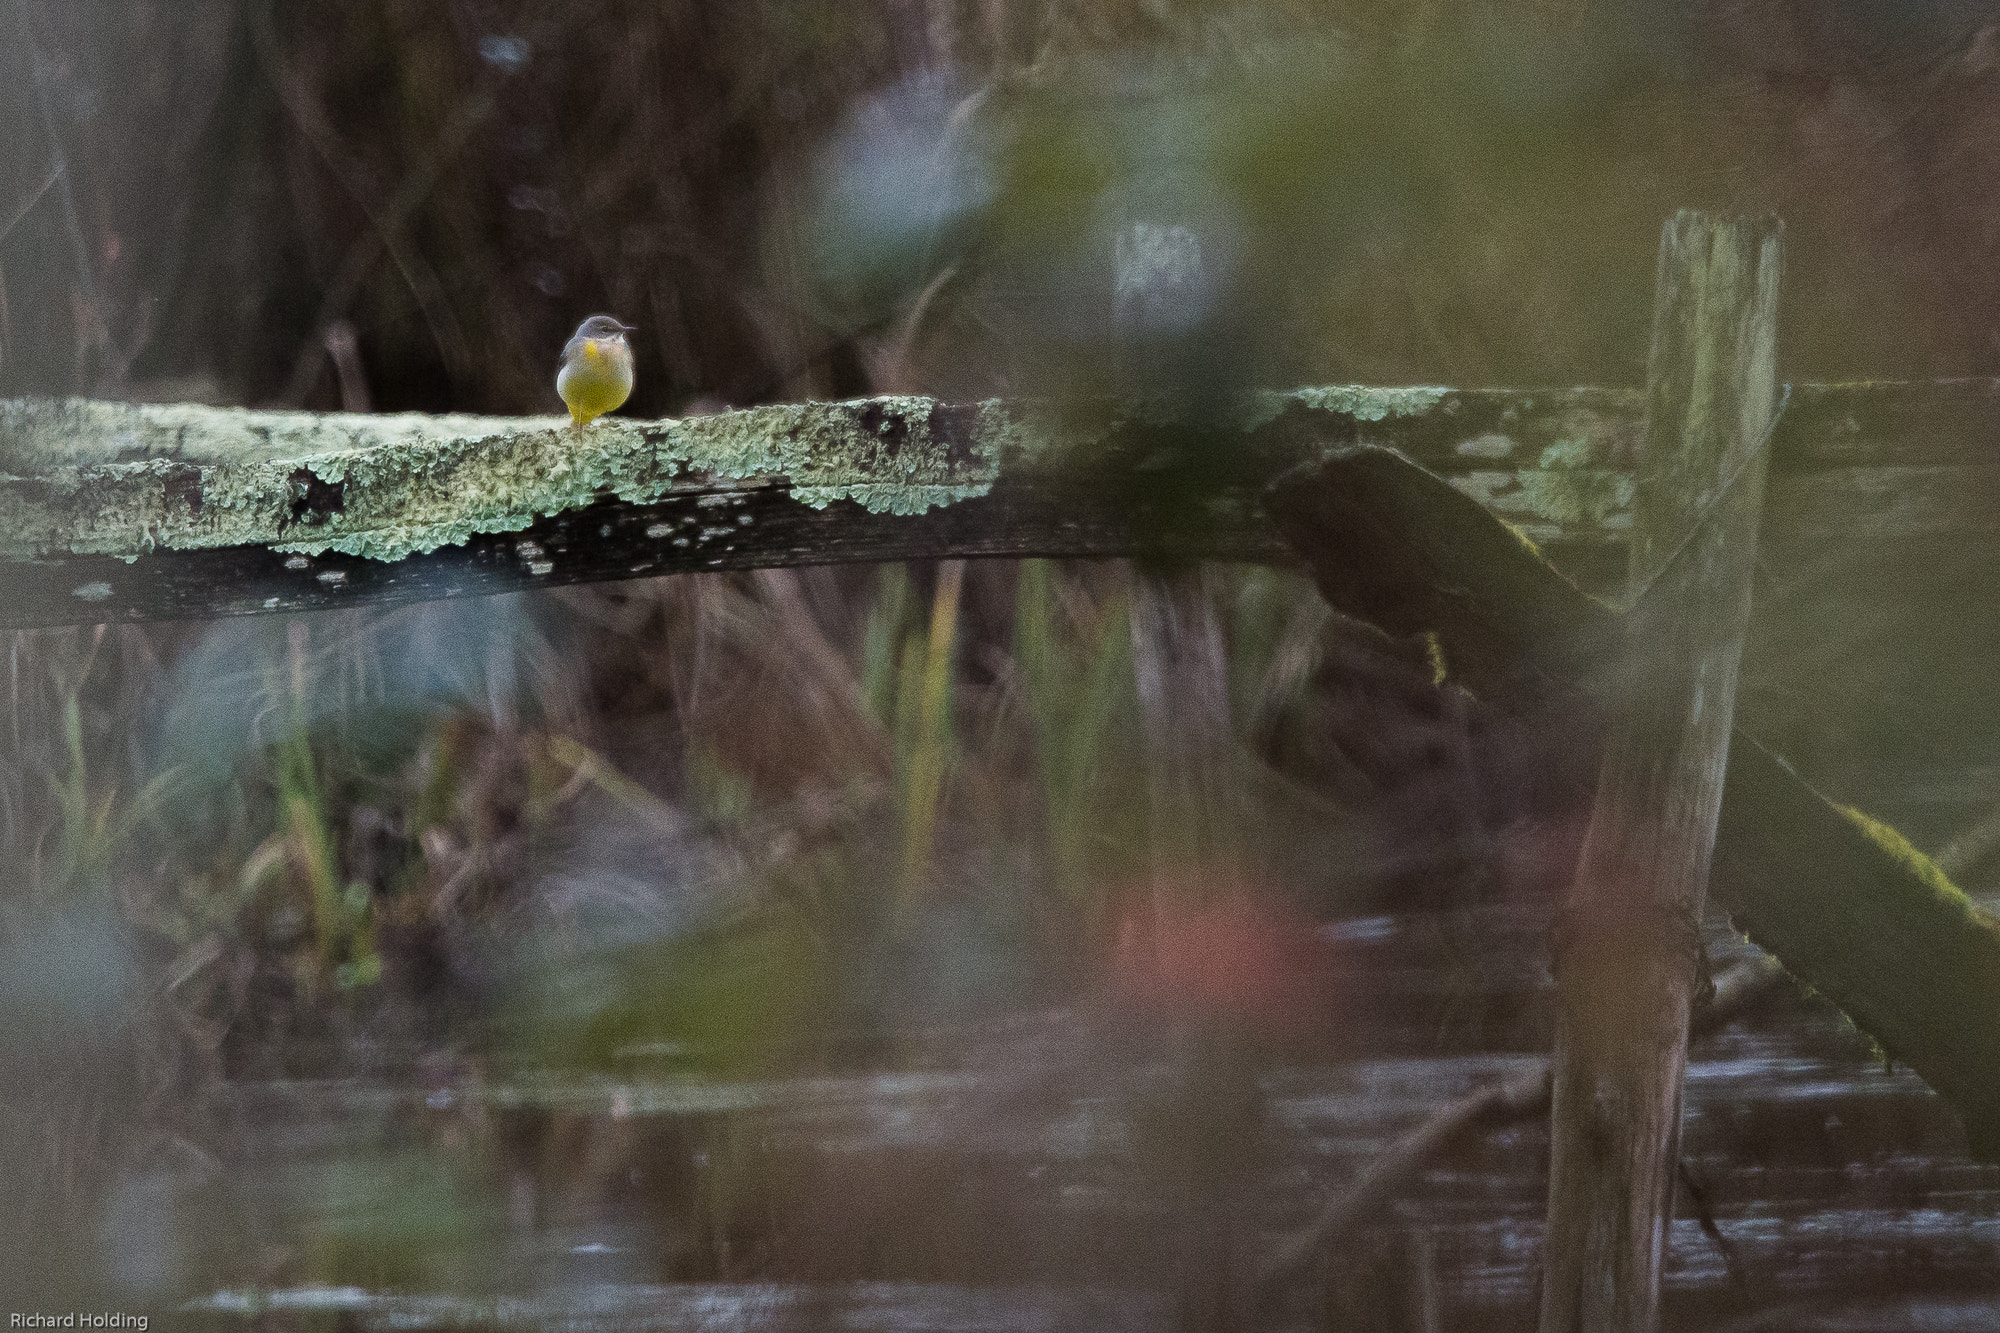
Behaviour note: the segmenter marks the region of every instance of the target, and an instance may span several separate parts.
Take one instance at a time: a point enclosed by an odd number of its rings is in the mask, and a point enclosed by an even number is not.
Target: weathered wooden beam
[[[1747,717],[1732,739],[1712,867],[1711,891],[1739,929],[1846,1014],[1888,1054],[1912,1068],[1959,1110],[1974,1155],[2000,1161],[2000,1027],[1966,1017],[2000,1011],[2000,920],[1975,904],[1891,831],[1827,800],[1745,730]],[[1478,695],[1543,727],[1575,735],[1574,752],[1593,755],[1617,681],[1610,669],[1620,618],[1606,603],[1584,594],[1494,516],[1443,480],[1389,450],[1351,448],[1279,480],[1266,503],[1332,605],[1402,636],[1434,631],[1441,639],[1453,678]]]
[[[579,437],[555,419],[347,415],[57,400],[0,401],[0,626],[301,610],[371,601],[434,598],[691,570],[977,555],[1160,555],[1268,561],[1288,558],[1261,507],[1260,489],[1282,471],[1346,443],[1397,447],[1516,525],[1586,587],[1611,593],[1621,585],[1642,402],[1637,390],[1325,389],[1252,396],[1232,418],[1196,430],[1123,407],[986,403],[952,406],[917,397],[759,408],[679,421],[604,420]],[[2000,384],[1987,381],[1799,387],[1774,442],[1766,537],[1780,550],[1865,532],[1977,545],[1992,543],[2000,507]]]
[[[1644,448],[1638,473],[1631,547],[1631,598],[1591,821],[1554,942],[1556,988],[1548,1226],[1545,1234],[1541,1321],[1542,1333],[1649,1333],[1657,1324],[1664,1243],[1673,1200],[1689,1017],[1693,1008],[1703,909],[1728,756],[1763,500],[1767,436],[1776,412],[1775,343],[1782,250],[1778,224],[1727,221],[1684,210],[1665,225],[1660,248]]]
[[[988,403],[954,406],[916,397],[761,408],[678,421],[605,421],[580,434],[553,420],[251,412],[235,409],[22,400],[0,404],[0,622],[22,624],[293,610],[370,600],[415,599],[667,572],[966,555],[1157,555],[1282,560],[1282,547],[1256,507],[1262,485],[1330,440],[1358,440],[1449,404],[1480,432],[1514,417],[1525,441],[1601,426],[1613,396],[1591,390],[1547,397],[1523,416],[1520,396],[1374,388],[1259,396],[1232,421],[1197,430],[1127,410]]]

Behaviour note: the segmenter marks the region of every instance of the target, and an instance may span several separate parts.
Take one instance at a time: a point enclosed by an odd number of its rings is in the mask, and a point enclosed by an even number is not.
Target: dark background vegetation
[[[388,411],[553,412],[553,355],[582,316],[606,310],[637,324],[637,416],[876,392],[1219,394],[1251,383],[1638,384],[1643,376],[1657,228],[1678,206],[1780,214],[1788,227],[1780,375],[1793,380],[1991,375],[2000,365],[2000,30],[1977,3],[1190,3],[1185,0],[355,0],[0,0],[0,392]],[[1477,807],[1428,758],[1468,724],[1441,712],[1420,649],[1351,639],[1338,713],[1401,718],[1370,771],[1333,796],[1303,792],[1251,756],[1327,657],[1326,613],[1304,584],[1263,571],[1176,572],[1173,594],[1215,626],[1224,735],[1205,750],[1161,735],[1201,682],[1147,695],[1149,573],[1003,565],[683,578],[385,613],[10,634],[0,741],[1,1272],[39,1290],[160,1298],[232,1283],[474,1284],[494,1279],[428,1263],[410,1233],[485,1249],[491,1207],[397,1196],[322,1244],[226,1242],[268,1216],[224,1189],[236,1130],[215,1091],[227,1083],[333,1073],[445,1084],[543,1067],[622,1070],[650,1042],[705,1077],[895,1066],[911,1026],[1038,1004],[1116,984],[1134,902],[1168,903],[1161,958],[1235,948],[1281,977],[1276,991],[1240,994],[1192,964],[1139,986],[1152,1000],[1248,1013],[1271,1042],[1333,1039],[1264,1022],[1314,986],[1310,960],[1271,961],[1282,913],[1353,914],[1404,893],[1431,903],[1560,851],[1496,852],[1480,838],[1520,811]],[[1203,261],[1150,296],[1120,297],[1118,243],[1138,224],[1185,228]],[[1532,1041],[1533,1023],[1454,1009],[1437,1016],[1448,1041]],[[783,1276],[765,1261],[691,1260],[679,1272]],[[190,1179],[234,1202],[159,1203]],[[1200,915],[1248,899],[1277,918]]]
[[[0,394],[90,392],[337,406],[339,386],[318,351],[328,324],[352,323],[370,400],[380,409],[548,411],[551,354],[584,312],[608,308],[643,326],[636,414],[910,386],[971,395],[1023,385],[1021,335],[1083,321],[1073,281],[1104,262],[1110,215],[1189,210],[1225,232],[1257,348],[1244,373],[1275,382],[1635,383],[1641,372],[1654,231],[1675,206],[1781,214],[1793,266],[1780,342],[1793,378],[1920,377],[1991,371],[2000,276],[1988,182],[1998,166],[2000,50],[1971,0],[1630,4],[845,3],[396,3],[272,5],[223,0],[55,5],[9,0],[0,97],[0,179],[7,181]]]

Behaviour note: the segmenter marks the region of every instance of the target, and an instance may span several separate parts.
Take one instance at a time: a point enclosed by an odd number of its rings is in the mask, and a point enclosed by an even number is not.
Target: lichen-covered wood
[[[1657,1323],[1664,1240],[1672,1208],[1689,1016],[1693,1012],[1699,932],[1727,760],[1763,502],[1767,438],[1779,405],[1774,358],[1782,249],[1779,224],[1730,221],[1684,210],[1666,224],[1661,240],[1644,447],[1637,472],[1630,558],[1630,597],[1595,802],[1553,951],[1557,988],[1549,1207],[1541,1324],[1544,1333],[1586,1329],[1648,1333]]]
[[[1282,549],[1256,507],[1261,485],[1331,439],[1417,442],[1405,420],[1441,412],[1480,440],[1540,451],[1546,439],[1607,440],[1628,410],[1600,390],[1528,397],[1420,389],[1325,389],[1247,399],[1236,418],[1197,429],[1124,408],[987,403],[954,406],[916,397],[760,408],[677,421],[604,420],[579,433],[554,419],[338,415],[27,399],[0,405],[0,622],[24,624],[291,610],[369,600],[423,598],[668,572],[953,555],[1104,555],[1150,553],[1272,560]],[[1465,480],[1558,546],[1615,543],[1615,513],[1575,502],[1577,468],[1564,463],[1543,523],[1534,498],[1498,481],[1493,459],[1474,453]]]
[[[1287,558],[1261,506],[1260,489],[1280,472],[1343,444],[1397,447],[1506,519],[1586,587],[1611,594],[1621,587],[1642,403],[1636,389],[1487,390],[1323,388],[1253,395],[1230,418],[1192,427],[1119,405],[945,404],[918,397],[758,408],[678,421],[604,420],[577,434],[560,419],[348,415],[60,400],[0,401],[0,625],[26,625],[301,610],[360,602],[444,597],[672,572],[959,555],[1179,555],[1269,561]],[[1992,543],[1999,496],[2000,391],[1991,380],[1912,385],[1799,386],[1774,441],[1766,539],[1782,549],[1881,532],[1953,545]]]

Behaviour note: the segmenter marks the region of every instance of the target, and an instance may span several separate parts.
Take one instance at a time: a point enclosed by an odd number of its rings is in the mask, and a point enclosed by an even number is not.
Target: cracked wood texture
[[[1781,245],[1777,223],[1733,223],[1683,210],[1664,228],[1659,261],[1643,452],[1640,458],[1629,565],[1632,593],[1592,817],[1555,939],[1556,1013],[1549,1207],[1540,1326],[1544,1333],[1650,1333],[1657,1323],[1664,1236],[1673,1200],[1688,1027],[1696,982],[1699,929],[1722,798],[1761,516],[1767,437],[1776,410],[1775,345]]]

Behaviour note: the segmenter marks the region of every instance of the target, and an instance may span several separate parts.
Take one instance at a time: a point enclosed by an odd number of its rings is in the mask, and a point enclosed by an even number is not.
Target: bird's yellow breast
[[[557,378],[557,390],[579,426],[622,405],[630,395],[633,384],[633,365],[629,347],[620,340],[584,339],[564,361]]]

